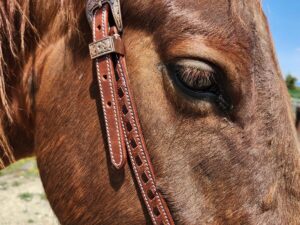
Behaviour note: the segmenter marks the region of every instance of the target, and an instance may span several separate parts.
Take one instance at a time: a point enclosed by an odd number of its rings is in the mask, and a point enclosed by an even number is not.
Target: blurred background
[[[18,162],[4,170],[0,171],[0,225],[25,225],[29,224],[46,225],[59,225],[50,207],[43,190],[34,158],[29,158]],[[297,126],[300,135],[300,44],[300,0],[294,0],[284,1],[276,0],[264,0],[263,3],[264,10],[269,20],[271,30],[274,40],[278,58],[291,97]]]
[[[4,170],[0,171],[0,225],[25,225],[29,224],[44,225],[59,225],[50,207],[46,197],[40,180],[35,158],[29,158],[17,162]]]
[[[300,138],[300,1],[296,0],[282,1],[268,0],[264,0],[263,3],[265,13],[268,18],[275,45],[278,58],[285,81],[290,93],[295,117],[296,121],[296,125],[298,133],[298,137]]]

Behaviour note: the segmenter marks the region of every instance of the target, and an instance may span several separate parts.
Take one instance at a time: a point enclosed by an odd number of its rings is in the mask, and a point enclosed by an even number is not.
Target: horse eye
[[[201,100],[212,101],[216,102],[218,105],[227,110],[231,108],[231,105],[226,97],[221,85],[222,81],[221,82],[222,73],[215,67],[205,62],[200,61],[196,60],[189,60],[185,59],[181,60],[167,64],[167,68],[172,80],[177,87],[184,93],[191,97],[196,98]]]

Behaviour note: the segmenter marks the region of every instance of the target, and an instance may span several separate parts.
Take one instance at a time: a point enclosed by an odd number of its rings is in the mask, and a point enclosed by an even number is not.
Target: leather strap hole
[[[115,75],[116,81],[119,81],[120,78],[118,72],[116,70]]]
[[[137,147],[137,144],[135,140],[133,139],[131,139],[130,144],[131,145],[133,149]]]
[[[155,194],[151,191],[153,190],[148,190],[147,193],[147,195],[149,198],[151,200],[155,198]]]
[[[124,93],[122,89],[122,88],[119,88],[118,90],[118,94],[121,99],[124,95]]]
[[[142,177],[143,182],[146,184],[149,180],[149,179],[145,173],[146,172],[144,172],[141,177]]]
[[[103,75],[103,79],[106,80],[107,80],[107,75]]]
[[[158,216],[156,217],[160,216],[160,212],[157,207],[154,207],[153,210],[153,214],[154,212],[155,216]]]
[[[108,107],[111,107],[112,105],[111,101],[108,101],[107,104]]]
[[[98,31],[102,30],[101,29],[101,27],[100,23],[97,27]]]
[[[143,163],[140,157],[139,156],[138,154],[135,158],[135,160],[138,166],[141,166]]]
[[[125,116],[128,112],[128,110],[126,106],[126,105],[123,105],[122,107],[122,111]]]
[[[129,122],[126,123],[127,131],[129,132],[133,129],[131,123]]]

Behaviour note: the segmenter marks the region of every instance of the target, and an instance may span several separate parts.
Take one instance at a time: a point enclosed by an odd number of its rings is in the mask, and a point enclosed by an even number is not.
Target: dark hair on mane
[[[9,124],[13,122],[13,113],[10,99],[8,95],[8,81],[12,76],[16,76],[14,68],[19,67],[16,65],[20,65],[26,49],[24,36],[27,28],[32,27],[33,28],[28,19],[29,13],[29,0],[25,0],[19,3],[15,0],[5,0],[0,2],[0,111],[0,147],[4,155],[0,157],[0,168],[4,166],[1,158],[5,157],[10,162],[14,161],[12,150],[7,137],[5,134],[5,127]]]
[[[48,1],[40,0],[36,4],[48,5],[38,11],[39,15],[31,15],[35,7],[30,0],[2,0],[0,3],[0,168],[4,167],[4,163],[1,158],[11,163],[15,161],[13,154],[13,150],[10,144],[7,135],[7,128],[14,124],[14,119],[15,113],[12,106],[11,91],[11,87],[16,79],[21,80],[23,76],[22,70],[32,46],[33,38],[37,39],[37,42],[43,41],[42,39],[47,30],[51,30],[51,36],[59,38],[63,36],[70,37],[74,34],[78,35],[80,33],[78,27],[78,21],[82,14],[85,5],[85,1],[79,2],[71,0]]]

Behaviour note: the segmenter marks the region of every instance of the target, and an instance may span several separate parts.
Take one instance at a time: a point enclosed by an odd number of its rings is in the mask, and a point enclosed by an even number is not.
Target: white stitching
[[[114,98],[112,98],[112,101],[114,113],[115,123],[117,130],[118,141],[120,154],[120,162],[116,163],[112,149],[111,138],[109,131],[109,129],[106,111],[105,106],[103,90],[101,82],[101,76],[99,66],[99,61],[97,58],[96,62],[97,72],[97,76],[101,95],[102,103],[103,110],[106,128],[107,136],[108,138],[109,150],[113,164],[118,167],[120,166],[123,158],[123,154],[121,146],[120,136],[117,122],[116,118],[115,105]],[[103,36],[105,35],[104,31],[105,27],[105,22],[104,24],[106,14],[105,7],[103,7],[102,22],[102,30]],[[96,41],[95,24],[95,19],[96,17],[94,15],[93,22],[93,31],[94,41]],[[106,61],[109,75],[111,78],[111,72],[108,57],[106,57]],[[111,94],[114,96],[112,91],[111,80],[110,81],[110,86]]]
[[[132,107],[129,95],[128,87],[126,81],[123,69],[120,63],[119,57],[117,55],[117,60],[118,66],[122,75],[122,79],[124,82],[125,92],[129,108],[131,118],[134,123],[133,125],[134,127],[135,135],[137,138],[138,144],[141,150],[142,155],[143,163],[146,164],[146,170],[149,176],[149,180],[151,183],[151,188],[153,188],[156,190],[152,176],[152,175],[149,169],[149,166],[145,157],[144,152],[145,151],[141,143],[141,141],[138,133],[138,129],[136,125],[136,121],[133,114],[133,107]],[[169,220],[167,216],[161,201],[159,194],[156,192],[155,194],[158,200],[160,209],[162,210],[164,217],[167,222],[168,225],[170,225]],[[129,147],[129,152],[131,157],[130,157],[133,162],[132,163],[134,166],[135,168],[135,161],[133,160],[130,146]],[[126,133],[125,135],[126,143],[128,143],[127,137]],[[150,212],[152,215],[152,209],[150,206]],[[146,202],[148,202],[147,196],[145,199]],[[144,189],[140,185],[142,192],[143,190]],[[138,173],[137,175],[138,179],[139,179]],[[140,182],[138,183],[141,185]]]

